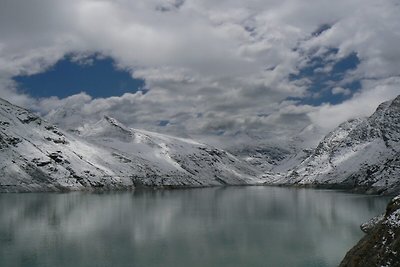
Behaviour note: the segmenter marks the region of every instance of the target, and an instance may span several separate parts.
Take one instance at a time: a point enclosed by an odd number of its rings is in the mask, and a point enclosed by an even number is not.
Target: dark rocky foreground
[[[366,236],[361,239],[358,244],[351,249],[346,255],[339,267],[374,267],[378,266],[387,267],[393,267],[400,266],[400,196],[396,196],[387,206],[386,212],[383,216],[375,218],[368,223],[362,225],[362,229],[367,233]]]

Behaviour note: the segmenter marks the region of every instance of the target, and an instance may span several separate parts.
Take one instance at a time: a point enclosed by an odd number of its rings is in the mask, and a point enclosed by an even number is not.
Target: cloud
[[[351,90],[349,89],[344,88],[340,87],[336,87],[332,88],[332,94],[335,95],[341,94],[345,95],[349,95],[351,94]]]
[[[190,135],[209,140],[212,136],[219,139],[234,140],[246,135],[263,140],[292,136],[311,124],[327,131],[348,117],[368,115],[381,102],[394,96],[400,83],[395,77],[400,75],[400,34],[399,6],[396,1],[348,0],[331,1],[263,0],[238,1],[234,0],[213,1],[209,0],[153,0],[139,1],[117,0],[46,0],[16,1],[0,0],[0,96],[33,109],[67,127],[76,127],[83,122],[96,120],[103,114],[111,115],[131,126],[186,136]],[[115,59],[119,67],[129,70],[134,77],[144,79],[149,90],[146,94],[140,93],[95,99],[83,93],[63,99],[54,98],[36,99],[18,92],[11,78],[16,75],[43,72],[68,53],[79,59],[96,52]],[[332,94],[346,95],[351,98],[337,105],[324,104],[312,107],[288,100],[312,95],[318,98],[321,92],[309,92],[310,80],[305,77],[293,80],[291,75],[300,73],[313,57],[326,55],[331,49],[338,51],[324,58],[324,66],[315,71],[322,75],[330,73],[335,63],[354,53],[361,60],[356,68],[345,73],[343,80],[332,81]],[[352,96],[344,84],[353,81],[360,81],[363,87]],[[160,126],[160,121],[170,122]]]
[[[372,114],[380,103],[396,97],[399,93],[400,78],[396,77],[377,81],[373,80],[365,81],[363,86],[364,90],[356,94],[350,99],[338,105],[332,105],[326,104],[313,111],[308,114],[313,123],[323,128],[327,131],[335,127],[339,124],[347,120],[360,117],[368,116]]]

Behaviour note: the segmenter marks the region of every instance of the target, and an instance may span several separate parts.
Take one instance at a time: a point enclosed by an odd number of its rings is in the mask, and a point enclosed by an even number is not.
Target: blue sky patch
[[[125,93],[134,93],[138,91],[145,91],[145,81],[141,79],[134,79],[128,71],[115,68],[114,61],[110,58],[99,58],[94,56],[85,61],[91,64],[84,64],[76,61],[72,61],[70,57],[66,57],[58,62],[51,68],[44,72],[28,76],[17,76],[12,78],[17,82],[19,90],[35,97],[46,97],[55,96],[62,98],[79,93],[83,91],[95,98],[102,97],[119,96]]]
[[[158,126],[164,127],[168,125],[170,122],[169,120],[161,120],[158,122]]]
[[[329,24],[323,24],[319,26],[312,34],[313,37],[319,36],[320,35],[326,31],[330,29],[331,29],[332,26]]]
[[[306,79],[310,82],[307,86],[307,95],[302,98],[288,98],[288,100],[296,100],[300,104],[306,104],[316,106],[320,105],[323,103],[338,104],[348,99],[357,91],[362,87],[360,81],[355,81],[345,84],[341,84],[347,72],[356,69],[360,61],[356,53],[352,53],[336,62],[335,62],[330,59],[339,51],[336,49],[330,49],[328,52],[321,56],[316,56],[311,58],[304,67],[301,68],[298,74],[291,74],[289,79],[294,82]],[[340,86],[350,91],[348,94],[344,94],[340,93],[334,94],[331,89]],[[326,69],[327,65],[331,68]]]

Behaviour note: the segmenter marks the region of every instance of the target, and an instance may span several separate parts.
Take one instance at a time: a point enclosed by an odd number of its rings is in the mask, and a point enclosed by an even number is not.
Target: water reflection
[[[130,266],[150,267],[155,266],[299,266],[336,266],[348,249],[363,235],[359,229],[360,223],[384,211],[388,198],[349,194],[323,190],[298,189],[267,187],[231,187],[183,190],[93,194],[88,193],[50,194],[0,194],[0,266]]]

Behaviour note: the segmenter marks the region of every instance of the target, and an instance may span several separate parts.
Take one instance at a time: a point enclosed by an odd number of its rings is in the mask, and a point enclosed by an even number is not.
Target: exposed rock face
[[[339,266],[344,267],[369,267],[384,266],[391,267],[400,266],[400,195],[391,201],[388,205],[385,215],[374,220],[366,225],[363,225],[362,229],[367,232],[366,236],[360,240],[358,244],[349,251]]]
[[[338,186],[349,188],[353,188],[372,193],[399,193],[400,187],[400,95],[393,100],[383,103],[379,106],[373,115],[368,118],[358,119],[348,121],[342,124],[324,138],[319,144],[313,153],[298,166],[293,169],[284,179],[278,182],[283,183],[305,185],[315,185],[331,187]]]
[[[171,186],[175,187],[184,186],[203,186],[233,184],[251,184],[261,182],[257,177],[261,174],[248,164],[238,159],[225,151],[189,140],[176,138],[159,134],[127,128],[111,118],[106,117],[95,125],[88,126],[81,130],[80,136],[65,132],[26,110],[13,105],[6,101],[0,99],[0,192],[82,190],[95,188],[108,189],[127,189],[139,186]]]

